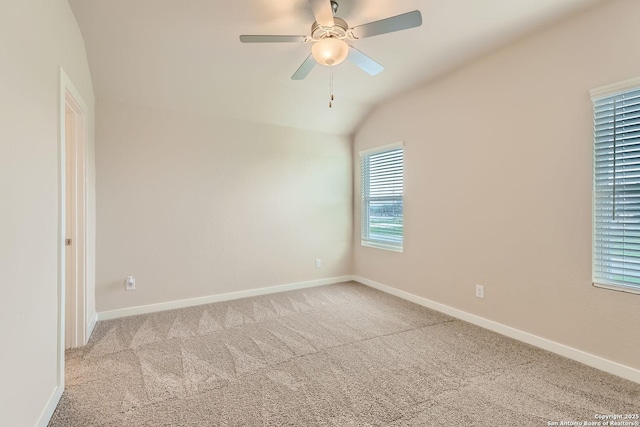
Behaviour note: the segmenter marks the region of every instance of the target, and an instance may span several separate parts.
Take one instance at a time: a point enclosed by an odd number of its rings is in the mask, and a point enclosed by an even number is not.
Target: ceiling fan
[[[301,80],[305,78],[317,63],[326,66],[335,66],[348,59],[370,75],[375,75],[381,72],[385,67],[346,42],[421,26],[422,22],[421,12],[417,10],[354,27],[350,27],[344,20],[335,16],[338,9],[338,3],[334,0],[308,0],[313,11],[316,21],[312,24],[310,36],[296,35],[240,35],[240,41],[244,43],[280,43],[285,42],[312,43],[311,53],[293,75],[292,80]]]

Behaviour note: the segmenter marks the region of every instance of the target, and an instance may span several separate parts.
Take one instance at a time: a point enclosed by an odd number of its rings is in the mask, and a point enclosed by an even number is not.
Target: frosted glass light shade
[[[349,50],[348,44],[343,40],[336,38],[328,37],[314,43],[312,47],[312,54],[317,63],[327,66],[334,66],[340,64],[347,57]]]

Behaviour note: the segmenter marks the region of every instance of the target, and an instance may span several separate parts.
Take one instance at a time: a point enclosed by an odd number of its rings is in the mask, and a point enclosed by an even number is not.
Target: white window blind
[[[361,172],[362,218],[361,241],[362,245],[398,251],[402,251],[403,245],[403,185],[404,175],[403,148],[395,146],[391,148],[383,148],[378,151],[361,153]]]
[[[594,107],[594,202],[593,268],[593,281],[595,285],[640,293],[640,87],[636,87],[608,95],[601,95],[593,99]]]

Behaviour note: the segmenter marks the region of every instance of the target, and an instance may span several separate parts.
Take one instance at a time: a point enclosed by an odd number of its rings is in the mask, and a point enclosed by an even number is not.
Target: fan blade
[[[315,66],[316,62],[312,55],[310,54],[290,79],[295,80],[300,80],[304,79]]]
[[[293,42],[298,42],[303,43],[307,40],[305,36],[281,35],[241,35],[239,40],[243,43],[270,43]]]
[[[349,60],[355,64],[364,71],[370,75],[376,75],[385,69],[384,67],[365,54],[359,50],[351,46],[349,53],[347,57]]]
[[[309,3],[312,9],[317,22],[320,26],[327,27],[332,27],[335,25],[333,17],[333,11],[332,6],[330,0],[309,0]]]
[[[422,17],[420,11],[417,10],[399,15],[357,26],[351,29],[356,38],[361,39],[387,33],[399,31],[420,26],[422,23]]]

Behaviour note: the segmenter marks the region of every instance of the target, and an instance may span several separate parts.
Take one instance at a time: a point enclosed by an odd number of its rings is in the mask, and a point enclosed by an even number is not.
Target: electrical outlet
[[[475,291],[475,297],[483,299],[484,297],[484,286],[482,285],[476,284]]]
[[[315,268],[321,268],[321,259],[315,259]]]
[[[125,291],[128,291],[135,290],[135,278],[132,276],[128,276],[125,280]]]

